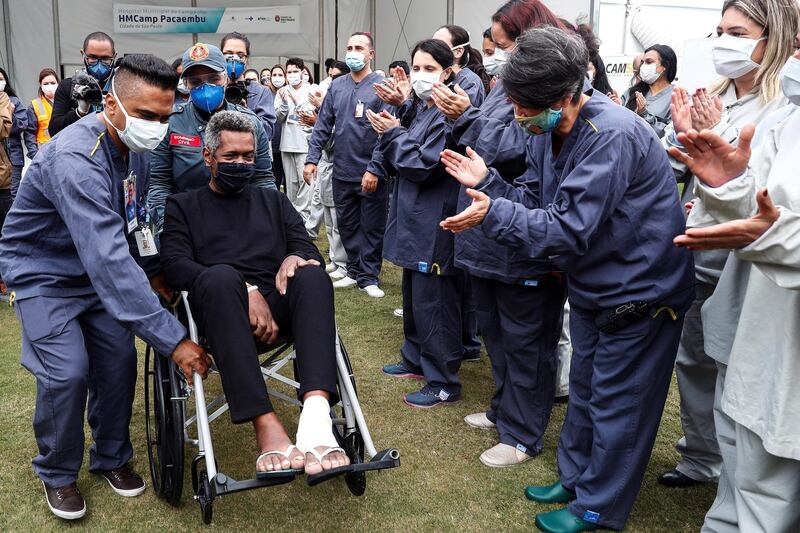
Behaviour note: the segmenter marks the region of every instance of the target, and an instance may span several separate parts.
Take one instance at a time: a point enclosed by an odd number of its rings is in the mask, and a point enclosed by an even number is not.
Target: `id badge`
[[[355,118],[363,118],[364,114],[365,107],[363,102],[359,101],[358,102],[355,108]]]
[[[141,230],[134,233],[139,253],[141,257],[147,257],[157,255],[158,251],[157,251],[154,238],[152,232],[149,227],[145,227]]]
[[[136,177],[134,173],[130,172],[127,178],[122,181],[123,188],[125,209],[125,217],[127,225],[127,229],[128,233],[134,231],[138,226],[136,191]]]

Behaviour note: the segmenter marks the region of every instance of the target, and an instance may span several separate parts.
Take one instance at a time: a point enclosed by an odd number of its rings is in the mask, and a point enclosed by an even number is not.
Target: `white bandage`
[[[337,447],[338,443],[332,432],[332,422],[330,414],[330,406],[328,400],[321,396],[314,395],[305,400],[299,421],[296,437],[296,446],[304,453],[311,449],[319,447]]]

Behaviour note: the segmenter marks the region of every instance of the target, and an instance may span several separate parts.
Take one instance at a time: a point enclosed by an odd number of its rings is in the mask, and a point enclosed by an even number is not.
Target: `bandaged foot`
[[[310,475],[349,464],[349,459],[339,446],[333,433],[330,412],[330,406],[327,399],[322,396],[314,395],[305,399],[298,425],[296,440],[297,447],[306,454],[305,465],[305,472]]]

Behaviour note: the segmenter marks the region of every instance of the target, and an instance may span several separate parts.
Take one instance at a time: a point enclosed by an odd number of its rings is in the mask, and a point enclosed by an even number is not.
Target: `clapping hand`
[[[779,217],[780,213],[773,203],[766,188],[757,192],[756,198],[758,210],[756,215],[748,219],[736,220],[721,224],[703,228],[691,228],[686,230],[686,234],[675,237],[674,242],[677,246],[686,247],[693,250],[738,249],[748,246],[760,238],[774,223]]]
[[[460,213],[441,222],[440,225],[443,229],[455,233],[459,233],[473,228],[481,224],[485,218],[489,210],[491,201],[489,196],[484,193],[468,188],[465,193],[473,199],[473,203]]]
[[[381,135],[390,129],[400,126],[400,120],[392,115],[388,111],[383,110],[379,113],[374,113],[373,111],[368,109],[366,113],[367,118],[371,124],[375,132]]]
[[[471,148],[467,147],[465,156],[451,150],[446,150],[440,154],[442,162],[447,172],[456,179],[463,185],[467,187],[476,187],[488,174],[488,169],[483,159]]]
[[[700,132],[693,130],[678,135],[678,140],[684,147],[685,153],[674,147],[669,149],[670,155],[686,165],[693,174],[709,187],[719,187],[734,178],[743,174],[747,168],[751,152],[750,146],[755,130],[755,125],[747,125],[742,129],[739,139],[738,146],[734,147],[713,131],[705,130]]]
[[[434,103],[445,116],[451,120],[457,120],[471,105],[470,99],[466,92],[458,85],[455,85],[454,90],[450,90],[447,86],[441,83],[436,83],[433,88],[432,97]]]

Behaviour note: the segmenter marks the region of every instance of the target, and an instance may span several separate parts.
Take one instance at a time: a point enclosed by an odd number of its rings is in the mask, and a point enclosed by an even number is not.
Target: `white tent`
[[[480,47],[482,33],[490,24],[490,16],[504,0],[123,0],[123,2],[154,6],[209,7],[299,6],[300,34],[249,34],[252,44],[251,64],[257,68],[270,66],[289,56],[298,56],[317,64],[329,57],[343,58],[347,39],[352,32],[370,31],[375,35],[377,56],[376,67],[385,69],[393,59],[408,59],[408,50],[419,40],[429,36],[440,26],[449,23],[460,24],[470,31],[473,46]],[[103,31],[113,36],[119,54],[142,52],[155,54],[167,60],[176,58],[195,41],[218,44],[222,35],[181,33],[151,34],[114,33],[113,9],[115,2],[111,0],[2,0],[0,31],[0,65],[8,70],[12,82],[25,102],[35,96],[37,74],[42,67],[54,67],[68,77],[81,65],[80,51],[85,36],[94,31]],[[594,0],[550,0],[545,2],[560,15],[573,20],[580,15],[591,18]]]

